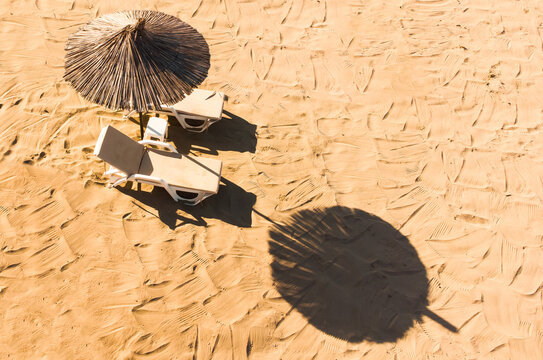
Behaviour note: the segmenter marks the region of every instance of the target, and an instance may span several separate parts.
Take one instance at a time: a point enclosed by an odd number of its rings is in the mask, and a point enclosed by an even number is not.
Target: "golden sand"
[[[543,359],[543,316],[541,284],[543,280],[543,129],[543,6],[539,0],[369,0],[365,1],[321,0],[196,0],[178,1],[0,0],[0,359],[533,359]],[[180,151],[222,160],[224,181],[217,195],[192,208],[175,204],[163,189],[125,187],[106,189],[105,164],[92,154],[101,127],[110,124],[136,139],[140,126],[105,108],[84,101],[64,80],[64,44],[70,34],[95,17],[114,11],[134,8],[160,10],[188,22],[202,33],[210,45],[211,67],[202,88],[224,92],[228,97],[224,119],[200,135],[190,135],[178,126],[170,126],[170,138]]]

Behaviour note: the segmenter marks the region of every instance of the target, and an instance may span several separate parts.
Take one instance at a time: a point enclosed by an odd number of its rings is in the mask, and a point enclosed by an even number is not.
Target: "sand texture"
[[[543,3],[538,0],[153,0],[0,0],[0,359],[436,359],[543,359]],[[163,189],[132,185],[107,190],[104,163],[92,154],[101,127],[110,124],[136,140],[140,127],[117,113],[84,100],[64,80],[64,45],[69,35],[97,16],[123,9],[155,9],[182,18],[203,34],[209,45],[212,65],[201,88],[224,92],[228,96],[223,119],[203,134],[191,135],[178,126],[170,126],[170,141],[182,152],[222,160],[224,177],[218,193],[194,208],[176,204]]]

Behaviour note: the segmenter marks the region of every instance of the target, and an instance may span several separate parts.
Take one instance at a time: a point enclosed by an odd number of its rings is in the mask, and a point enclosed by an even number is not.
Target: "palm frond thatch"
[[[114,110],[135,110],[139,112],[145,112],[151,109],[160,109],[160,104],[172,104],[181,100],[206,78],[210,62],[209,48],[203,36],[188,24],[175,17],[160,12],[147,10],[134,10],[105,15],[92,21],[77,32],[71,35],[66,44],[65,79],[89,101],[103,105]]]

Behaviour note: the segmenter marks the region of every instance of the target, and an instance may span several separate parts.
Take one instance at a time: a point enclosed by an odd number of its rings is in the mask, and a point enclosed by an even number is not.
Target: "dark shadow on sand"
[[[175,117],[170,117],[168,135],[170,141],[172,141],[180,153],[186,154],[192,151],[196,150],[204,154],[217,155],[219,151],[227,151],[246,152],[255,153],[257,141],[256,134],[256,125],[250,123],[246,120],[230,112],[223,110],[223,116],[221,120],[210,126],[207,130],[202,133],[191,133],[181,127]]]
[[[409,240],[393,227],[378,217],[357,209],[336,206],[317,210],[303,210],[294,214],[285,225],[276,224],[270,231],[269,252],[273,257],[272,272],[276,288],[286,300],[314,326],[327,334],[353,342],[367,340],[380,343],[397,341],[424,314],[451,331],[458,331],[455,327],[428,309],[428,281],[425,269]]]
[[[158,212],[158,217],[164,224],[173,229],[186,223],[202,226],[207,226],[206,219],[214,218],[239,227],[250,227],[252,222],[251,218],[252,208],[256,201],[256,195],[246,191],[232,182],[222,177],[218,194],[214,195],[195,206],[190,206],[175,202],[166,191],[166,190],[160,187],[155,187],[149,192],[133,189],[134,186],[130,183],[123,187],[120,186],[116,188],[121,192],[131,197],[145,205],[154,209]],[[145,208],[134,202],[134,204],[147,211]]]

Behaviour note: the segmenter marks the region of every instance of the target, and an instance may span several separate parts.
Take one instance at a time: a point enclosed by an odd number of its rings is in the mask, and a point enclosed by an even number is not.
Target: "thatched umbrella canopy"
[[[172,104],[181,100],[206,78],[210,63],[209,48],[203,36],[188,24],[175,17],[161,12],[146,10],[135,10],[113,13],[97,18],[70,36],[66,44],[65,79],[89,101],[103,105],[114,110],[134,110],[140,113],[140,127],[141,125],[141,113],[154,109],[161,109],[160,104]]]

